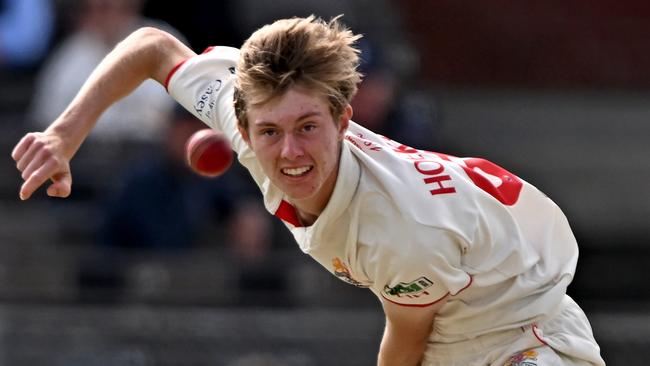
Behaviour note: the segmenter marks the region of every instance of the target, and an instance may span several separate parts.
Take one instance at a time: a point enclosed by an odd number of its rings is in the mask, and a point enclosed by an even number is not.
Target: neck
[[[309,213],[300,209],[296,208],[298,219],[300,221],[301,225],[305,226],[305,227],[313,225],[318,218],[319,215]]]
[[[334,185],[332,184],[328,189],[318,192],[315,196],[304,199],[291,200],[300,221],[303,226],[309,226],[314,223],[326,207],[333,192]]]

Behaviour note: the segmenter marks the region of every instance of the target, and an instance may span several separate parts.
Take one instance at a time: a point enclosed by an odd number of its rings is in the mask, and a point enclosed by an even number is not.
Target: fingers
[[[18,167],[19,170],[22,170],[21,177],[24,181],[28,178],[39,168],[45,164],[48,158],[51,158],[51,154],[41,150],[34,152],[29,151],[25,154],[25,158],[21,160],[21,164],[17,164],[22,166]],[[28,164],[25,166],[23,165]]]
[[[25,200],[31,197],[31,196],[48,178],[48,173],[43,173],[50,169],[49,162],[48,163],[29,177],[23,184],[20,191],[20,199]],[[71,192],[71,188],[72,180],[69,172],[58,174],[50,178],[53,182],[47,189],[47,194],[52,197],[59,197],[63,198],[68,197]]]
[[[37,189],[47,180],[55,174],[56,162],[48,160],[25,179],[25,181],[21,187],[19,195],[21,200],[25,200],[29,198],[33,193]]]
[[[34,135],[32,134],[28,134],[24,136],[14,148],[11,155],[14,160],[18,161],[22,155],[27,149],[31,143],[34,139]]]
[[[30,133],[24,136],[14,148],[11,155],[14,161],[16,161],[18,170],[22,171],[29,160],[29,154],[27,154],[36,138],[36,136]],[[33,155],[33,148],[32,150],[31,150]]]
[[[47,188],[47,194],[52,197],[59,197],[64,198],[70,195],[72,180],[68,165],[61,167],[54,159],[50,159],[37,169],[26,179],[21,188],[20,193],[21,200],[25,200],[31,197],[34,192],[49,179],[51,179],[53,183]]]
[[[22,200],[27,200],[42,185],[49,179],[53,182],[47,190],[48,195],[55,197],[66,197],[70,194],[71,186],[71,178],[68,160],[63,156],[57,143],[49,137],[39,133],[30,133],[25,136],[16,146],[12,152],[12,158],[16,161],[16,165],[24,182],[21,187],[19,195]]]
[[[47,194],[52,197],[59,197],[63,198],[68,197],[71,192],[71,187],[72,181],[71,177],[69,173],[65,173],[53,178],[53,183],[49,186],[47,190]]]

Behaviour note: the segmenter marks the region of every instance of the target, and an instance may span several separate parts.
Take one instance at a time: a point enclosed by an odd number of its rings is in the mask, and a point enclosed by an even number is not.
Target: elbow
[[[173,40],[173,36],[161,29],[150,26],[144,26],[134,31],[129,38],[135,39],[135,40],[144,44],[151,45],[163,45],[171,43]]]
[[[187,59],[195,54],[177,38],[164,30],[148,26],[137,29],[118,45],[116,54],[124,60],[132,60],[134,67],[138,69],[139,75],[143,75],[147,78],[152,78],[163,84],[170,70],[181,61]]]
[[[158,28],[151,26],[143,26],[134,31],[133,34],[134,35],[138,37],[144,38],[157,37],[162,37],[166,32],[159,28]]]

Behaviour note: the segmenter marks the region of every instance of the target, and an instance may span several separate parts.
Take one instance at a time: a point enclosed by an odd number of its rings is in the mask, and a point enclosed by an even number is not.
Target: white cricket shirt
[[[226,47],[215,47],[187,60],[170,72],[166,87],[175,99],[212,128],[222,131],[229,137],[241,163],[248,169],[263,193],[266,210],[282,219],[302,249],[338,278],[360,287],[367,287],[380,297],[403,306],[428,306],[450,294],[448,302],[437,315],[431,341],[451,341],[469,338],[495,330],[513,328],[532,323],[554,310],[563,298],[574,273],[578,254],[577,245],[564,215],[552,201],[534,187],[498,166],[482,159],[453,157],[443,154],[413,149],[388,139],[351,122],[342,149],[339,174],[331,199],[314,224],[308,227],[301,227],[294,209],[281,191],[272,184],[237,130],[233,104],[233,80],[239,50]]]

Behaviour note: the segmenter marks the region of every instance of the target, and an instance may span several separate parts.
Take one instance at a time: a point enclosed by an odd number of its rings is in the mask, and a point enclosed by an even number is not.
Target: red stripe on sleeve
[[[544,345],[548,346],[547,342],[543,340],[541,336],[538,333],[538,328],[536,323],[533,323],[531,327],[532,332],[535,337],[540,342]]]
[[[187,59],[182,61],[172,68],[172,69],[168,74],[165,80],[164,85],[165,88],[168,92],[168,88],[169,82],[174,73],[187,61]],[[211,51],[216,47],[214,46],[209,46],[201,53],[203,54],[207,53]]]
[[[214,46],[210,46],[206,48],[202,53],[203,54],[207,53],[211,51],[216,47]]]
[[[446,293],[445,295],[438,299],[432,302],[425,304],[405,304],[397,302],[388,298],[382,293],[382,297],[386,300],[394,304],[407,307],[427,307],[435,304],[441,301],[446,298],[449,294],[450,293]]]
[[[168,91],[169,82],[171,78],[175,73],[187,60],[187,59],[180,62],[175,66],[174,66],[168,74],[165,80],[164,85],[166,91]]]

